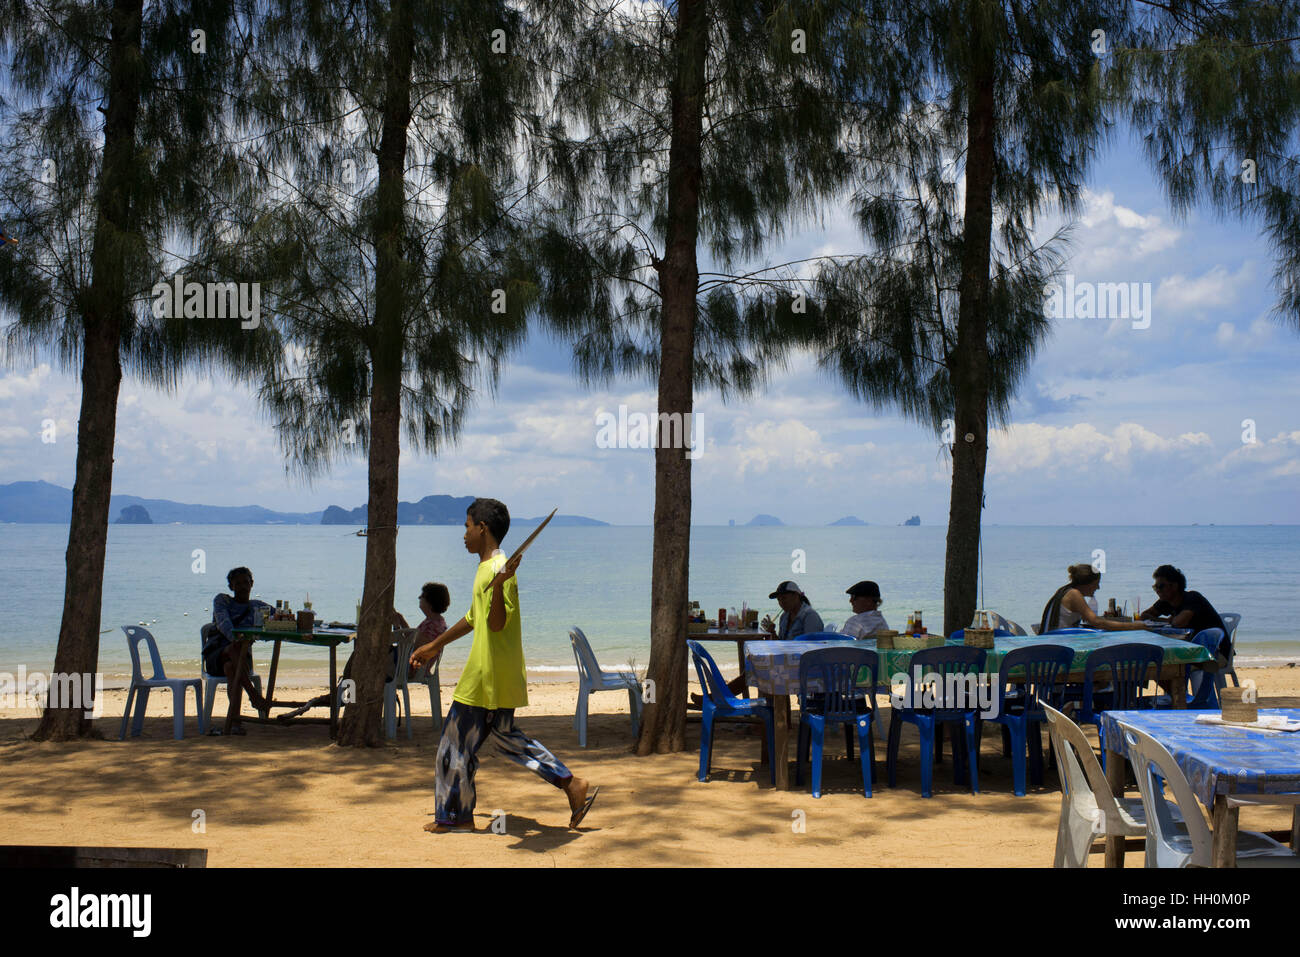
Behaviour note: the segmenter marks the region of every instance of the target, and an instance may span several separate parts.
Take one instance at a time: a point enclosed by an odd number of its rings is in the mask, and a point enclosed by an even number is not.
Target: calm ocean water
[[[1201,527],[994,527],[984,530],[983,605],[1029,627],[1072,563],[1092,561],[1096,549],[1104,550],[1106,572],[1097,598],[1152,603],[1151,571],[1159,563],[1176,563],[1219,610],[1243,614],[1237,643],[1243,663],[1276,664],[1300,659],[1295,618],[1295,569],[1300,566],[1300,526]],[[169,675],[198,674],[199,626],[210,619],[212,596],[225,588],[225,571],[241,563],[254,569],[256,593],[266,600],[288,599],[296,609],[309,594],[319,616],[352,621],[361,590],[365,542],[343,526],[138,526],[111,525],[101,623],[100,667],[110,685],[130,674],[122,624],[146,622],[158,641]],[[778,610],[767,596],[783,578],[797,580],[827,622],[842,623],[849,615],[845,588],[863,578],[879,582],[889,623],[901,627],[911,609],[920,608],[932,630],[942,621],[944,527],[863,527],[697,527],[692,534],[691,596],[712,612],[746,602],[764,612]],[[571,676],[575,669],[566,631],[573,623],[583,627],[603,664],[649,663],[651,536],[649,527],[548,528],[531,548],[519,571],[527,662],[538,678]],[[61,616],[67,525],[0,525],[0,671],[51,669]],[[404,526],[398,537],[397,607],[414,625],[419,619],[418,592],[426,579],[447,583],[452,596],[449,623],[465,611],[476,560],[463,549],[460,527]],[[285,644],[281,663],[287,677],[317,677],[324,683],[326,652]],[[458,671],[468,651],[468,637],[449,648],[444,663]],[[254,656],[264,673],[270,647],[260,643]],[[202,550],[207,571],[195,573],[195,550]],[[507,550],[524,537],[521,529],[507,537]]]

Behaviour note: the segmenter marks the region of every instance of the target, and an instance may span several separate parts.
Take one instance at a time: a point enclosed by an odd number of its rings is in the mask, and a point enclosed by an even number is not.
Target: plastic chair
[[[1226,613],[1219,615],[1227,630],[1229,645],[1228,660],[1226,666],[1216,673],[1215,682],[1217,690],[1223,690],[1226,686],[1226,676],[1231,675],[1234,687],[1240,686],[1235,666],[1236,634],[1242,615],[1234,613]]]
[[[408,739],[413,738],[413,722],[411,715],[409,684],[411,680],[425,684],[429,691],[434,731],[439,732],[443,722],[439,678],[441,654],[431,663],[424,664],[413,679],[409,678],[409,658],[415,647],[417,628],[394,629],[394,634],[398,636],[394,676],[385,682],[383,711],[386,737],[390,739],[396,738],[397,708],[397,695],[400,690],[403,703],[403,712],[407,717],[406,726]]]
[[[1055,645],[1036,645],[1009,651],[1003,659],[997,678],[997,696],[994,715],[977,722],[976,754],[984,720],[1002,725],[1010,736],[1014,794],[1019,797],[1026,794],[1026,752],[1032,757],[1031,772],[1033,783],[1042,784],[1042,761],[1040,727],[1045,718],[1042,706],[1047,702],[1059,707],[1065,687],[1057,681],[1068,673],[1073,659],[1072,649]],[[1015,692],[1009,696],[1007,691],[1013,669],[1019,671],[1024,680],[1014,686]],[[1033,733],[1032,750],[1029,749],[1029,733]]]
[[[1029,633],[1021,626],[1015,622],[1008,619],[995,612],[988,612],[990,620],[995,629],[1006,629],[1011,635],[1018,636],[1027,636]]]
[[[703,692],[699,771],[697,780],[706,781],[711,764],[714,724],[716,717],[759,718],[765,724],[768,756],[775,756],[774,712],[772,706],[765,698],[739,699],[731,695],[716,663],[708,652],[697,642],[688,639],[687,645],[692,657]],[[769,759],[771,782],[775,786],[775,758]]]
[[[1126,725],[1121,725],[1146,814],[1145,867],[1174,868],[1212,866],[1213,839],[1211,830],[1187,779],[1174,758],[1164,746],[1140,730]],[[1300,858],[1294,851],[1260,832],[1238,831],[1236,863],[1238,867],[1300,867]],[[1172,816],[1156,780],[1157,776],[1163,778],[1181,814],[1181,826]]]
[[[569,635],[580,679],[574,725],[578,732],[580,746],[586,748],[589,695],[602,691],[624,691],[628,694],[633,736],[638,735],[643,703],[640,686],[635,674],[628,672],[607,672],[601,668],[584,633],[577,625],[571,627]]]
[[[216,687],[228,685],[227,679],[223,676],[213,676],[207,673],[201,654],[200,661],[200,673],[203,677],[203,700],[202,704],[204,720],[207,726],[211,726]],[[248,657],[249,677],[260,695],[262,691],[262,678],[252,670],[253,660],[251,649]]]
[[[207,723],[204,716],[202,684],[199,678],[168,678],[165,674],[154,638],[144,626],[120,626],[126,635],[132,666],[132,676],[118,740],[125,739],[133,701],[137,702],[135,715],[131,725],[131,735],[135,737],[141,734],[149,693],[152,689],[166,688],[173,692],[173,736],[177,741],[184,738],[185,702],[185,690],[193,686],[196,698],[196,713],[201,733],[206,733]],[[147,644],[153,675],[147,679],[143,677],[139,650],[140,642]]]
[[[962,760],[961,749],[954,745],[954,783],[961,783],[963,778],[963,763],[968,765],[972,793],[978,793],[978,770],[976,763],[978,741],[975,724],[978,714],[978,703],[947,700],[948,675],[970,675],[962,681],[971,691],[971,683],[980,681],[986,658],[986,649],[961,646],[946,646],[916,651],[909,660],[904,700],[915,703],[923,692],[921,688],[915,687],[915,671],[919,667],[923,681],[928,673],[938,674],[941,683],[934,688],[935,708],[897,707],[892,704],[887,763],[890,788],[896,786],[896,770],[902,723],[906,722],[917,726],[920,736],[922,797],[931,797],[932,771],[936,724],[956,723],[964,730],[966,761]],[[953,691],[961,691],[955,685]]]
[[[1079,724],[1090,723],[1097,726],[1102,755],[1102,767],[1105,767],[1105,740],[1099,713],[1110,710],[1139,710],[1155,707],[1157,700],[1154,696],[1143,696],[1147,683],[1158,675],[1163,658],[1163,649],[1158,646],[1135,642],[1100,648],[1090,653],[1086,659],[1080,706],[1074,717]],[[1112,676],[1109,687],[1100,691],[1095,688],[1095,676],[1101,670],[1108,670]]]
[[[843,724],[850,756],[852,760],[852,730],[856,728],[865,797],[872,797],[872,781],[875,774],[874,747],[875,696],[867,690],[877,687],[878,653],[865,649],[846,646],[813,650],[800,656],[800,723],[796,765],[796,784],[802,783],[802,761],[811,748],[811,791],[814,798],[820,798],[826,725]],[[869,682],[860,688],[859,678],[864,668],[868,670]]]
[[[1187,686],[1190,692],[1187,696],[1187,709],[1220,709],[1217,671],[1213,677],[1201,668],[1195,668],[1189,665],[1185,670]],[[1218,646],[1222,641],[1224,633],[1220,628],[1204,629],[1189,640],[1205,647],[1212,657],[1216,655]],[[1172,697],[1166,694],[1156,695],[1156,708],[1172,708]]]
[[[1115,797],[1088,740],[1068,716],[1043,702],[1042,709],[1047,720],[1049,735],[1060,773],[1062,800],[1053,867],[1061,868],[1086,868],[1089,848],[1097,839],[1112,836],[1134,837],[1146,834],[1146,812],[1141,798]],[[1176,805],[1169,809],[1175,830],[1182,818]]]

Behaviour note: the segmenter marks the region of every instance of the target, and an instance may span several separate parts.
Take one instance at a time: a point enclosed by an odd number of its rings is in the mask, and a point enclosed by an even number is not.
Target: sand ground
[[[34,744],[35,711],[0,710],[0,829],[6,843],[208,848],[208,866],[551,866],[556,865],[709,866],[1051,866],[1060,801],[1054,772],[1022,798],[1013,796],[1010,760],[1002,757],[997,729],[985,731],[979,795],[953,784],[950,760],[936,768],[934,797],[920,797],[915,730],[905,728],[897,789],[884,786],[884,738],[877,734],[878,782],[872,800],[862,798],[857,763],[845,761],[842,739],[829,746],[822,799],[813,799],[806,786],[780,792],[768,785],[768,766],[758,764],[759,737],[732,726],[717,732],[712,778],[698,783],[698,722],[688,725],[688,751],[640,759],[632,755],[626,696],[612,693],[593,696],[587,749],[580,748],[571,722],[577,683],[531,684],[531,706],[518,714],[519,725],[554,751],[574,772],[601,786],[600,796],[580,830],[569,830],[564,795],[485,747],[478,775],[477,833],[432,836],[421,831],[433,812],[433,762],[437,746],[426,694],[414,695],[414,736],[369,751],[333,747],[324,726],[275,727],[249,724],[247,737],[200,737],[190,696],[185,740],[171,738],[170,696],[153,695],[141,738],[116,741],[126,694],[107,691],[101,741]],[[1260,685],[1261,706],[1300,706],[1300,669],[1241,670]],[[1292,811],[1285,808],[1243,808],[1242,828],[1289,829]],[[504,812],[504,833],[492,832],[493,812]],[[1140,866],[1141,856],[1130,853],[1128,866]]]

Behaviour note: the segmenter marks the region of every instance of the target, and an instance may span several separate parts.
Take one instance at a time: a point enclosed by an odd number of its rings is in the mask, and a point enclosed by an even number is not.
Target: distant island
[[[110,499],[110,512],[118,514],[116,524],[218,524],[365,525],[366,505],[348,510],[333,505],[323,511],[299,513],[280,512],[257,506],[210,506],[113,494]],[[67,524],[72,508],[72,490],[42,481],[30,481],[0,485],[0,522]],[[398,503],[398,524],[459,525],[464,523],[466,507],[473,501],[473,496],[430,495],[415,503]],[[582,516],[557,514],[551,524],[558,526],[604,526],[608,523]],[[522,527],[539,524],[543,517],[515,518],[513,524]]]
[[[142,505],[131,505],[123,508],[117,520],[117,524],[154,524],[148,511]]]
[[[774,516],[765,514],[758,514],[746,524],[750,526],[781,526],[785,524],[778,518]]]
[[[869,524],[856,516],[850,515],[829,523],[829,527],[844,526],[865,526]]]
[[[904,526],[920,526],[921,522],[919,515],[915,515],[900,524]]]

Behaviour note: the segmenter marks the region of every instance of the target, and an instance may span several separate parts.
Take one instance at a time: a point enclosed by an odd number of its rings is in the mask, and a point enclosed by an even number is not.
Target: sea
[[[980,605],[1030,628],[1073,562],[1092,562],[1104,572],[1098,600],[1132,608],[1152,604],[1151,573],[1158,564],[1174,563],[1220,612],[1239,612],[1238,659],[1241,665],[1284,666],[1300,661],[1300,637],[1294,620],[1296,571],[1300,566],[1300,526],[1058,527],[993,526],[983,529]],[[109,688],[130,681],[130,660],[121,626],[144,623],[156,639],[168,676],[199,675],[199,626],[210,620],[213,596],[226,590],[226,571],[244,564],[255,574],[254,594],[269,602],[284,599],[297,610],[309,598],[319,619],[353,622],[362,590],[365,540],[339,525],[110,525],[101,616],[99,668]],[[840,624],[851,614],[845,589],[864,578],[880,584],[883,613],[891,626],[903,626],[910,611],[920,610],[930,630],[941,628],[945,528],[937,526],[769,527],[695,526],[691,543],[690,597],[710,613],[747,606],[776,615],[777,603],[767,597],[782,580],[796,580],[826,622]],[[530,548],[518,572],[527,666],[533,680],[575,680],[576,671],[568,634],[573,625],[583,629],[603,666],[645,668],[649,660],[652,529],[644,526],[548,527]],[[6,524],[0,532],[0,672],[45,672],[52,669],[64,595],[66,525]],[[414,626],[420,619],[418,596],[424,581],[442,582],[450,589],[449,625],[467,609],[477,559],[465,551],[459,526],[403,526],[398,535],[396,606]],[[327,650],[284,644],[278,682],[290,685],[327,684]],[[460,672],[471,638],[454,643],[444,655],[444,675]],[[269,664],[270,644],[257,643],[254,658],[262,674]],[[528,531],[522,528],[503,543],[507,552]]]

